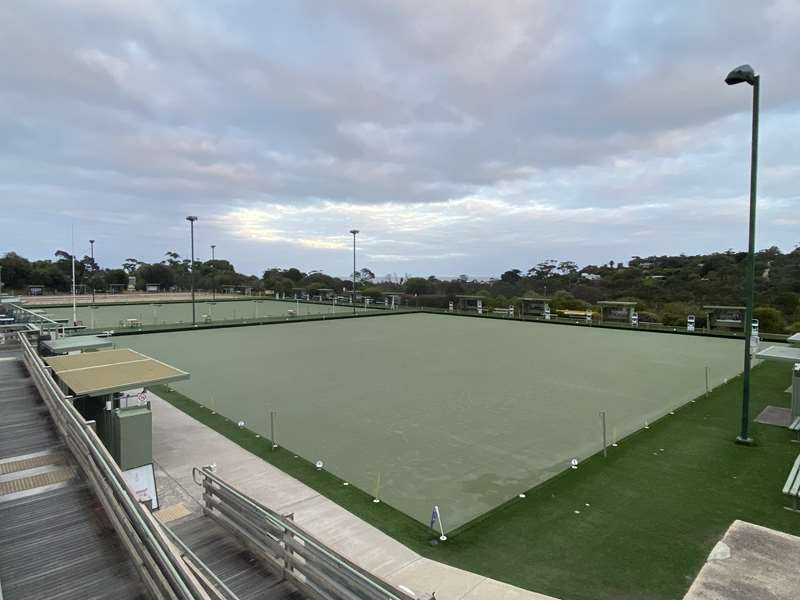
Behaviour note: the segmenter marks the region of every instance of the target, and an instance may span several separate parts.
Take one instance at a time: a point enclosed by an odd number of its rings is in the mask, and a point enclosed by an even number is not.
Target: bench
[[[784,508],[796,512],[800,512],[800,454],[795,461],[784,486],[782,492],[787,495],[793,498],[793,506]]]
[[[791,440],[795,442],[800,442],[800,416],[796,417],[789,426],[789,430],[797,432],[798,436],[796,440]]]

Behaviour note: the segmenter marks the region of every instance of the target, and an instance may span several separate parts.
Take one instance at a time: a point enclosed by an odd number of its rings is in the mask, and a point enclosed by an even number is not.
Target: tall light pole
[[[356,314],[356,299],[355,295],[356,289],[356,235],[360,232],[356,228],[349,231],[353,236],[353,264],[352,287],[352,299],[353,313]]]
[[[91,266],[93,270],[95,266],[94,259],[94,255],[93,248],[95,241],[94,239],[90,239],[90,248]],[[92,302],[95,303],[95,292],[94,283],[92,283]],[[94,281],[94,276],[92,278]]]
[[[214,270],[215,252],[216,245],[212,244],[210,247],[211,249],[212,259],[212,263],[211,267],[212,271]],[[215,279],[212,275],[212,301],[216,300],[215,299]]]
[[[191,255],[191,290],[192,312],[192,322],[193,326],[196,325],[195,296],[195,280],[194,273],[195,269],[194,248],[194,223],[199,219],[195,216],[187,216],[186,220],[190,222]]]
[[[750,376],[751,362],[751,342],[754,298],[755,231],[758,145],[759,103],[760,77],[750,65],[745,64],[736,68],[729,73],[725,80],[726,84],[731,85],[742,83],[749,83],[753,89],[752,124],[750,179],[749,231],[745,286],[746,305],[744,329],[745,343],[740,432],[736,439],[736,443],[748,445],[754,443],[748,432],[749,426]]]

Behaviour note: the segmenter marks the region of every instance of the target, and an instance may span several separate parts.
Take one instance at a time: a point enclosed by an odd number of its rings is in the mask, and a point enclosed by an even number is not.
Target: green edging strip
[[[175,392],[161,386],[153,390],[165,400],[296,478],[419,553],[448,564],[566,600],[672,600],[682,597],[713,547],[734,520],[739,519],[800,535],[800,515],[782,509],[786,500],[780,492],[792,463],[800,450],[787,429],[753,423],[754,447],[733,444],[738,425],[741,378],[735,378],[712,392],[708,398],[700,398],[609,449],[608,459],[597,456],[529,491],[526,499],[515,499],[463,527],[444,544],[433,545],[433,532],[383,503],[373,505],[371,497],[283,449],[271,452],[270,443]],[[790,365],[766,362],[752,371],[752,417],[768,405],[788,406],[790,396],[784,392],[790,380]]]

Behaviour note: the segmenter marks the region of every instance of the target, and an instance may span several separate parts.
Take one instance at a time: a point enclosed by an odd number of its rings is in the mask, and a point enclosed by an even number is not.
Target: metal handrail
[[[156,597],[183,600],[222,598],[215,590],[210,590],[194,577],[157,520],[138,501],[125,480],[122,472],[94,431],[72,404],[71,397],[61,391],[49,373],[48,368],[35,351],[24,331],[18,334],[23,350],[23,360],[59,431],[86,475],[94,491],[132,558],[145,584]]]
[[[188,558],[192,565],[198,569],[203,575],[211,581],[213,586],[220,592],[221,596],[227,600],[238,600],[238,596],[198,557],[168,526],[164,526],[163,529],[180,550],[183,555]]]
[[[413,600],[414,597],[402,591],[361,569],[353,565],[343,557],[319,541],[288,518],[279,514],[242,493],[212,472],[209,467],[194,467],[192,473],[194,482],[215,496],[220,503],[226,502],[225,498],[215,492],[213,486],[205,484],[207,479],[234,498],[273,527],[294,539],[290,542],[285,534],[283,542],[263,528],[258,528],[258,534],[269,537],[273,543],[262,543],[257,539],[250,540],[262,551],[275,546],[282,548],[280,554],[274,554],[268,557],[274,562],[282,563],[286,575],[292,578],[301,589],[307,588],[312,581],[329,580],[320,573],[319,567],[326,569],[334,568],[338,581],[349,583],[357,588],[369,590],[369,598],[378,598],[388,600]],[[292,560],[292,554],[296,552],[299,546],[312,550],[325,559],[323,563],[315,565],[310,561],[311,556],[306,556],[302,564]],[[341,590],[336,580],[330,580],[332,588],[312,591],[324,593],[324,597],[341,598]],[[211,498],[205,497],[207,513],[216,516],[212,511],[216,506],[209,506]],[[232,522],[237,533],[242,534],[242,527]],[[204,480],[198,481],[197,474],[201,474]],[[241,522],[246,522],[247,518],[243,517]],[[300,540],[299,545],[293,540]]]

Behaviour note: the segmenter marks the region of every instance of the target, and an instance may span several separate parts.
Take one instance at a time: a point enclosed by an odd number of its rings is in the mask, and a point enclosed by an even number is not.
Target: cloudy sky
[[[197,215],[196,254],[207,259],[210,245],[244,271],[258,273],[269,265],[349,273],[351,227],[361,229],[359,262],[379,274],[486,275],[552,258],[576,260],[579,264],[626,260],[631,256],[744,248],[746,235],[751,89],[722,83],[729,68],[750,61],[763,76],[758,246],[791,250],[800,240],[800,87],[796,75],[800,44],[800,4],[794,0],[748,1],[425,1],[294,0],[290,2],[167,0],[3,0],[0,13],[0,249],[42,259],[69,245],[74,227],[77,253],[88,253],[88,238],[96,239],[96,257],[106,266],[130,257],[157,262],[168,249],[188,255],[188,214]]]

